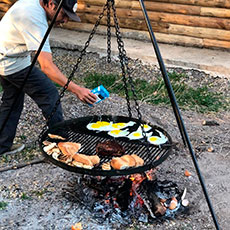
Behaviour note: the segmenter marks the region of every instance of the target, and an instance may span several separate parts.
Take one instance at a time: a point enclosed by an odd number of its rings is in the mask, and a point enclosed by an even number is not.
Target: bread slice
[[[47,153],[55,147],[57,146],[56,143],[50,143],[50,144],[45,146],[43,149],[46,153]]]
[[[121,157],[120,158],[128,163],[129,167],[133,167],[136,166],[136,160],[130,155],[125,155]]]
[[[135,158],[136,165],[135,163],[135,167],[143,166],[144,164],[144,160],[142,158],[135,154],[132,154],[131,156],[134,160]]]
[[[89,158],[93,164],[94,165],[101,163],[100,162],[100,158],[96,155],[92,155],[90,156],[89,157]]]
[[[72,161],[72,165],[78,167],[82,168],[83,166],[83,164],[77,161]]]
[[[81,147],[81,144],[80,143],[70,142],[59,142],[58,145],[59,148],[63,154],[67,156],[71,156],[78,152]]]
[[[49,133],[48,136],[52,139],[66,140],[67,139],[63,137],[58,135],[52,134]]]
[[[111,165],[114,169],[121,170],[128,168],[129,168],[129,165],[127,161],[123,160],[119,157],[114,157],[113,159],[112,157],[111,164]]]
[[[110,162],[106,162],[102,164],[102,170],[111,170],[111,167]]]
[[[92,166],[93,166],[93,164],[89,156],[88,156],[84,154],[74,154],[72,158],[73,160],[81,163],[85,165]]]

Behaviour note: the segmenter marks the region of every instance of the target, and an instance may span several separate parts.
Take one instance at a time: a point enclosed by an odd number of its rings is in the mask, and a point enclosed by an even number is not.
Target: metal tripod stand
[[[215,213],[210,200],[208,194],[198,163],[194,152],[189,138],[177,103],[167,72],[162,58],[158,46],[156,39],[153,32],[143,0],[139,0],[143,13],[148,29],[150,36],[157,58],[162,74],[168,93],[171,103],[177,122],[184,144],[188,147],[201,185],[210,211],[216,228],[218,230],[220,229]],[[58,14],[63,4],[63,0],[61,0],[58,7],[56,12],[43,39],[37,52],[34,58],[27,74],[21,87],[20,88],[18,94],[22,91],[25,84],[35,64],[45,42],[56,20]],[[0,130],[0,134],[4,128],[9,117],[16,102],[17,98],[15,96],[15,100],[11,107],[11,109],[5,121]],[[67,83],[64,87],[62,94],[63,97],[64,92],[67,88],[71,78],[70,78]],[[56,102],[60,104],[60,99]],[[87,45],[85,48],[87,48],[88,44]],[[115,1],[111,0],[109,1]],[[110,34],[110,29],[109,32]]]
[[[177,103],[172,86],[171,85],[162,57],[155,37],[153,32],[147,12],[144,4],[143,0],[139,0],[144,16],[148,29],[150,36],[157,58],[163,78],[167,89],[170,100],[177,122],[184,144],[187,144],[187,146],[191,155],[197,174],[201,185],[210,211],[215,225],[216,229],[220,230],[219,226],[215,213],[210,200],[208,194],[198,163],[193,149],[188,135]]]

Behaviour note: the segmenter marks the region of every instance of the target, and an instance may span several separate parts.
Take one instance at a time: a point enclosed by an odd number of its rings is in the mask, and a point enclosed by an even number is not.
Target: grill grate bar
[[[100,132],[98,134],[91,131],[83,130],[85,131],[80,131],[79,128],[84,127],[88,124],[89,120],[85,121],[84,118],[74,119],[78,122],[71,122],[69,121],[65,122],[51,131],[50,132],[56,133],[60,133],[64,132],[66,135],[68,141],[81,143],[81,148],[78,152],[89,155],[96,155],[96,146],[99,142],[103,142],[107,140],[114,140],[124,147],[125,151],[125,154],[131,155],[132,154],[136,154],[144,160],[144,166],[135,168],[130,168],[123,170],[114,170],[114,169],[106,171],[102,170],[101,165],[105,162],[109,162],[113,156],[100,156],[100,164],[92,169],[85,169],[71,166],[53,159],[50,159],[53,163],[68,170],[84,174],[97,175],[105,175],[109,176],[116,175],[126,175],[139,172],[142,172],[154,167],[161,163],[169,155],[171,148],[169,144],[168,147],[161,148],[160,146],[155,146],[151,144],[146,145],[146,144],[139,141],[129,140],[125,138],[113,138]],[[49,140],[47,133],[43,135],[43,140]],[[169,139],[169,143],[171,143],[171,139],[166,132],[165,134]],[[47,154],[43,151],[46,157],[50,158]],[[44,146],[41,145],[42,151]],[[160,130],[163,132],[165,130]],[[82,120],[84,121],[82,124]]]

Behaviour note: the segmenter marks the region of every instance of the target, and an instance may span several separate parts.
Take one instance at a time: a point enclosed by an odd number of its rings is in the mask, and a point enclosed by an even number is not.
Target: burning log
[[[121,211],[123,211],[127,210],[130,203],[131,198],[130,194],[130,190],[132,187],[132,181],[130,180],[125,180],[124,183],[117,191],[116,199],[121,209]]]
[[[72,183],[73,188],[71,194],[72,196],[76,196],[76,200],[91,210],[93,215],[99,222],[103,223],[107,219],[110,221],[118,221],[123,224],[128,224],[134,218],[146,222],[151,219],[155,219],[159,217],[172,217],[180,207],[185,208],[181,204],[185,197],[186,191],[180,192],[177,185],[170,181],[157,181],[155,174],[155,170],[151,170],[142,174],[135,174],[128,176],[104,177],[96,177],[84,176],[79,179],[78,183]]]

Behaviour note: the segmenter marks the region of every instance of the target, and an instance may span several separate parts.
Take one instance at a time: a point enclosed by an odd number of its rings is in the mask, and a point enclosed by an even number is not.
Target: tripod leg
[[[145,19],[151,39],[159,64],[165,83],[169,96],[173,109],[178,125],[179,128],[185,145],[185,143],[186,143],[188,147],[199,179],[206,199],[207,203],[213,219],[216,229],[219,230],[219,226],[215,213],[208,195],[204,181],[200,171],[196,157],[194,152],[189,138],[182,118],[180,112],[174,93],[173,89],[170,82],[165,66],[158,47],[156,39],[153,32],[143,0],[139,0]]]

